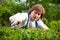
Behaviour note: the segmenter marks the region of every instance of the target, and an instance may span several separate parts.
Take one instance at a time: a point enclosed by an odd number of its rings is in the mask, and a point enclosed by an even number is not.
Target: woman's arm
[[[43,22],[40,18],[38,21],[38,25],[40,29],[41,28],[45,30],[49,29]]]
[[[23,20],[24,21],[26,18],[25,13],[18,13],[14,15],[9,18],[10,22],[11,22],[11,26],[16,27],[20,27],[20,26]]]

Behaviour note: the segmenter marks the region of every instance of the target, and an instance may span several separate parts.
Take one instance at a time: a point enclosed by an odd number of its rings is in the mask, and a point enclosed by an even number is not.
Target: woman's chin
[[[35,19],[31,21],[36,21],[38,19]]]
[[[34,19],[30,20],[32,21],[36,20]]]

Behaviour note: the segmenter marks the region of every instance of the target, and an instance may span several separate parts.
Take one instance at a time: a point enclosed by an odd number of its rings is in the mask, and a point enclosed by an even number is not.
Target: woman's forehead
[[[42,10],[38,11],[36,9],[35,12],[39,13],[37,14],[42,14]]]

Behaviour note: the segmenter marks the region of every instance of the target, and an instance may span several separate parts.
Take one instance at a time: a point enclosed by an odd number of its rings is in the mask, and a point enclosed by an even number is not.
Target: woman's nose
[[[35,16],[38,17],[37,13]]]

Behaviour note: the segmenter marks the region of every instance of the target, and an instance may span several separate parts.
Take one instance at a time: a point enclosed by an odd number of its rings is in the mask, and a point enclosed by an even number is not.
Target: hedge
[[[59,32],[52,30],[45,30],[34,28],[27,28],[29,29],[22,28],[24,29],[20,28],[16,28],[6,27],[0,27],[0,40],[59,40],[59,36],[60,36]]]
[[[54,30],[60,32],[60,20],[56,20],[58,21],[52,21],[47,24],[49,28]]]

